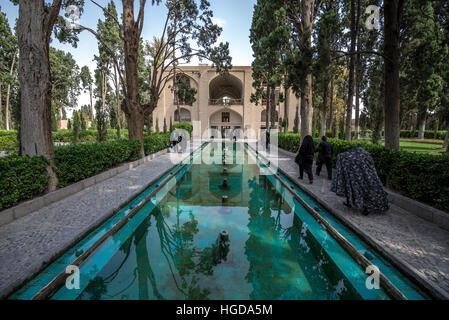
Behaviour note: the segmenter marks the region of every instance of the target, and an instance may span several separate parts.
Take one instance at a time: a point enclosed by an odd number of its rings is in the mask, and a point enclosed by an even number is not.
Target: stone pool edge
[[[433,297],[444,300],[449,300],[449,294],[437,285],[428,280],[416,269],[405,261],[382,247],[369,235],[353,223],[347,219],[343,215],[333,208],[326,202],[320,199],[321,198],[312,191],[305,188],[296,182],[293,176],[278,167],[275,168],[285,176],[288,177],[291,182],[301,190],[321,205],[355,233],[363,240],[366,242],[381,254],[381,256],[391,263],[391,264],[417,284],[427,291]],[[282,148],[278,148],[288,155],[293,157],[296,155]],[[265,155],[261,155],[265,158]],[[253,147],[248,144],[248,146]]]

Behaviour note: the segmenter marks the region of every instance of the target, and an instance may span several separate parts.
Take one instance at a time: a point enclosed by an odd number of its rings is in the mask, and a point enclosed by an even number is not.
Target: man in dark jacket
[[[322,165],[325,164],[327,169],[328,177],[329,180],[332,180],[332,159],[333,147],[331,143],[327,141],[327,137],[323,135],[322,140],[317,150],[318,154],[318,158],[316,170],[316,175],[319,176],[322,168]]]

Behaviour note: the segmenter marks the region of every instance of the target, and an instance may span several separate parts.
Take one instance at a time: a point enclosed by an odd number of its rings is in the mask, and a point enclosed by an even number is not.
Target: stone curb
[[[113,168],[94,176],[90,177],[54,191],[32,199],[10,208],[0,211],[0,226],[7,224],[27,215],[44,207],[54,203],[74,194],[79,192],[88,187],[108,179],[128,170],[135,168],[161,155],[169,152],[169,148],[167,148],[147,156],[135,161],[123,164],[117,167]]]
[[[449,214],[425,204],[419,202],[412,199],[406,197],[388,189],[386,189],[388,196],[389,201],[399,207],[423,219],[433,223],[446,230],[449,230]]]
[[[389,189],[384,187],[384,189],[388,194],[388,200],[395,205],[406,211],[423,219],[433,223],[445,230],[449,230],[449,214],[428,205],[399,194]],[[290,156],[295,157],[295,154],[291,152],[281,148],[278,149]]]

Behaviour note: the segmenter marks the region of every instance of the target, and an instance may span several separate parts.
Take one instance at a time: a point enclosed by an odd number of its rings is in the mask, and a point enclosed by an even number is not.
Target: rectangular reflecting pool
[[[47,299],[119,299],[290,299],[392,299],[383,289],[367,287],[368,274],[307,210],[280,181],[289,182],[286,177],[268,170],[266,163],[240,143],[209,143],[197,151],[182,164],[163,176],[135,199],[140,200],[151,195],[151,199],[124,225],[106,239],[80,266],[80,289],[70,289],[62,284]],[[363,254],[409,299],[424,299],[428,298],[418,287],[299,189],[292,185],[293,190],[315,209]],[[59,274],[85,250],[133,208],[132,201],[88,236],[73,247],[9,298],[15,299],[30,299]],[[160,185],[164,185],[156,193],[151,193]]]

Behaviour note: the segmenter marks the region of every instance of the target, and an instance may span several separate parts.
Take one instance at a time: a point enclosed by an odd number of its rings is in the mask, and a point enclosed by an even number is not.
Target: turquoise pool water
[[[173,170],[162,177],[136,198],[137,202],[149,195],[159,183],[169,181],[127,224],[104,242],[80,267],[80,289],[69,289],[63,286],[50,298],[55,299],[275,299],[390,299],[382,289],[368,289],[365,284],[367,276],[357,263],[346,252],[265,167],[263,160],[258,159],[241,144],[210,143],[184,162],[186,166],[175,175]],[[421,299],[427,297],[398,271],[294,185],[295,191],[322,215],[362,253],[369,252],[373,262],[409,299]],[[131,202],[91,234],[76,245],[10,298],[29,299],[74,259],[76,250],[86,249],[136,205]],[[226,165],[222,161],[223,149],[226,156]],[[229,238],[220,236],[225,230]],[[286,176],[278,176],[288,182]],[[223,204],[223,196],[228,200]]]

